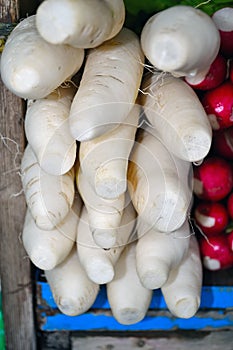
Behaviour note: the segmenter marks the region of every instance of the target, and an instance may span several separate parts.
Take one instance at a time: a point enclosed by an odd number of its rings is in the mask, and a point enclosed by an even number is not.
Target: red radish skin
[[[226,197],[231,191],[233,187],[233,175],[231,163],[219,157],[213,157],[205,158],[201,165],[195,166],[193,170],[194,182],[194,187],[193,189],[194,193],[198,198],[211,201],[219,201]]]
[[[221,55],[219,53],[211,65],[209,70],[207,74],[203,80],[197,84],[192,84],[192,79],[187,78],[186,76],[185,80],[188,84],[196,90],[208,90],[216,87],[223,83],[226,77],[227,73],[227,60]]]
[[[199,203],[196,207],[194,211],[194,216],[196,223],[198,226],[207,237],[217,235],[224,230],[227,226],[229,219],[228,213],[226,208],[222,203],[218,202],[210,202],[204,201]]]
[[[233,193],[231,193],[228,198],[227,201],[227,207],[228,213],[231,219],[233,220]]]
[[[200,246],[200,250],[204,267],[209,270],[215,271],[224,269],[229,268],[233,266],[233,252],[230,248],[227,237],[223,232],[217,236],[209,237],[207,241],[205,238],[201,238],[199,242]]]
[[[217,130],[227,128],[233,125],[233,83],[230,81],[226,81],[219,86],[206,92],[205,93],[202,99],[202,103],[205,110],[208,116],[211,125],[213,130]]]
[[[227,236],[228,244],[231,250],[233,251],[233,229],[231,232],[227,234]]]
[[[229,57],[229,58],[233,56],[233,8],[229,7],[225,7],[217,11],[213,14],[212,18],[215,24],[219,31],[220,37],[220,51],[225,57]]]
[[[229,67],[229,78],[232,83],[233,83],[233,62],[231,59]]]
[[[212,150],[215,155],[221,156],[229,160],[233,160],[233,126],[228,128],[216,131],[213,133],[212,144]]]

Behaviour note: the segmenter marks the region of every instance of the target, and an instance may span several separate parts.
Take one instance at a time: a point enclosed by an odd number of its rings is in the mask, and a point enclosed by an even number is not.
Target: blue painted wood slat
[[[233,287],[225,286],[203,286],[202,291],[200,309],[196,315],[189,319],[182,319],[174,317],[167,309],[164,299],[160,290],[154,291],[152,301],[147,315],[142,321],[132,325],[122,325],[117,322],[111,313],[109,304],[107,300],[105,287],[101,287],[100,291],[95,302],[92,307],[87,313],[77,316],[68,316],[63,314],[58,310],[53,298],[49,285],[45,282],[37,282],[38,289],[40,294],[38,300],[44,301],[37,304],[37,313],[39,316],[39,326],[42,331],[58,331],[62,330],[77,331],[97,330],[118,331],[139,331],[187,329],[206,330],[233,328]]]

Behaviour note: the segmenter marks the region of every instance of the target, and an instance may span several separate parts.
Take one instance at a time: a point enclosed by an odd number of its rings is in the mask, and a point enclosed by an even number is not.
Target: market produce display
[[[27,141],[21,164],[21,178],[27,206],[22,237],[24,247],[33,264],[44,271],[57,305],[62,313],[72,316],[84,313],[93,305],[101,285],[106,285],[107,295],[113,315],[120,324],[135,324],[145,317],[151,301],[153,290],[161,288],[168,309],[176,317],[189,318],[195,315],[200,305],[203,269],[218,270],[233,267],[233,66],[233,8],[216,4],[208,12],[187,2],[172,6],[171,1],[148,1],[140,6],[137,1],[47,0],[40,3],[36,14],[26,18],[16,25],[6,41],[1,57],[0,67],[2,80],[8,89],[26,101],[25,130]],[[140,11],[148,14],[139,32],[130,24],[130,14],[136,17]]]

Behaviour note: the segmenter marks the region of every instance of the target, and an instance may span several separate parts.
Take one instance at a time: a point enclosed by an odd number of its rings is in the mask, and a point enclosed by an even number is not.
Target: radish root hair
[[[22,244],[23,244],[22,236],[22,232],[23,231],[19,232],[18,239],[21,245]]]
[[[201,235],[213,249],[214,247],[214,245],[210,243],[210,242],[207,235],[205,235],[201,228],[199,226],[196,222],[195,219],[192,219],[195,224],[195,225],[198,229]],[[192,223],[190,221],[190,225],[193,227]]]
[[[143,89],[138,89],[140,90],[138,91],[144,95],[148,95],[153,99],[155,100],[155,96],[152,92],[151,94],[151,89],[156,85],[157,85],[159,80],[161,80],[161,82],[159,82],[158,88],[162,86],[164,82],[164,76],[165,76],[169,73],[161,71],[157,71],[155,72],[159,73],[154,82],[150,84]],[[156,103],[158,103],[159,105],[158,97]]]
[[[24,193],[24,191],[22,188],[18,193],[14,193],[10,195],[10,199],[13,198],[17,197]]]
[[[196,5],[194,8],[198,8],[203,5],[205,5],[211,2],[213,0],[208,0],[203,2],[202,2]]]
[[[13,162],[15,167],[15,170],[19,169],[19,166],[17,164],[17,160],[18,156],[22,155],[22,152],[20,151],[20,147],[18,143],[14,140],[6,136],[3,136],[0,132],[0,137],[3,144],[9,151],[10,153],[15,154]],[[16,152],[13,151],[10,147],[8,143],[8,141],[14,145],[16,149]]]

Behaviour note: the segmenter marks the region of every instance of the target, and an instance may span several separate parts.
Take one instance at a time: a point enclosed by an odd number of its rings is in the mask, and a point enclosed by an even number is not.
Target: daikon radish
[[[53,269],[45,271],[45,276],[50,287],[55,301],[57,305],[61,312],[69,316],[74,316],[79,315],[86,312],[93,304],[96,298],[99,291],[99,285],[94,283],[87,277],[86,273],[82,267],[80,263],[76,249],[76,247],[74,247],[68,257],[60,264]]]
[[[200,305],[200,301],[202,282],[202,265],[199,251],[199,247],[195,236],[190,236],[190,244],[187,256],[186,257],[177,268],[172,270],[167,281],[162,288],[162,293],[165,299],[168,308],[173,315],[180,318],[190,318],[196,314]]]
[[[146,222],[150,226],[158,230],[165,232],[170,232],[175,230],[182,226],[189,214],[192,198],[192,168],[191,163],[178,158],[171,154],[169,150],[164,146],[156,136],[151,134],[149,128],[141,129],[137,136],[136,142],[131,153],[128,169],[128,188],[134,206],[140,218]]]
[[[51,230],[60,223],[61,223],[70,210],[73,204],[75,192],[74,185],[74,170],[73,168],[66,174],[59,176],[50,175],[42,170],[39,165],[30,145],[28,144],[23,154],[21,165],[21,176],[22,184],[27,204],[29,208],[37,226],[44,230]]]
[[[71,103],[75,93],[75,88],[71,86],[67,87],[59,87],[59,88],[46,97],[41,99],[28,101],[28,104],[25,119],[25,131],[26,137],[36,156],[39,164],[42,169],[52,175],[61,175],[66,173],[73,167],[76,157],[76,140],[71,136],[68,119]]]
[[[76,240],[76,233],[81,207],[81,201],[77,195],[72,208],[62,222],[49,232],[41,229],[36,225],[29,209],[27,209],[22,236],[23,245],[33,264],[40,269],[44,270],[48,270],[52,269],[63,261],[69,254]]]
[[[206,114],[202,105],[196,94],[190,86],[180,79],[174,77],[169,74],[156,73],[152,74],[149,73],[144,80],[142,87],[144,93],[142,96],[142,102],[146,116],[153,127],[155,132],[167,148],[179,158],[192,162],[197,162],[203,159],[208,153],[210,149],[212,138],[212,129]]]
[[[88,180],[98,195],[104,198],[113,199],[124,193],[127,189],[127,177],[128,159],[134,143],[139,117],[140,111],[139,105],[135,105],[132,109],[125,121],[113,130],[99,137],[89,141],[81,142],[79,152],[79,159],[81,168],[84,175]]]
[[[114,276],[114,267],[122,252],[126,244],[132,239],[133,230],[135,226],[136,214],[131,202],[124,210],[122,217],[121,223],[119,227],[115,245],[111,248],[107,250],[101,248],[95,243],[89,226],[87,209],[83,207],[77,231],[77,248],[80,261],[90,279],[97,284],[104,284],[110,282]]]
[[[142,220],[138,220],[137,230],[138,238],[136,249],[136,266],[139,277],[144,287],[150,289],[156,289],[161,287],[167,281],[170,271],[178,266],[186,255],[187,255],[191,233],[188,220],[178,229],[171,233],[165,233],[157,231],[146,224]]]
[[[4,83],[9,90],[19,97],[26,99],[37,99],[42,98],[48,95],[55,89],[60,86],[63,82],[72,76],[81,68],[84,58],[84,49],[73,48],[67,45],[53,45],[47,42],[41,37],[36,28],[35,19],[35,14],[26,18],[19,23],[11,33],[7,40],[1,59],[1,76]]]
[[[152,291],[142,286],[136,270],[136,243],[134,242],[126,246],[115,266],[115,275],[113,280],[107,284],[107,296],[113,315],[119,323],[127,325],[134,324],[140,321],[145,317],[151,301],[152,295]]]
[[[118,35],[94,49],[90,49],[88,52],[83,74],[81,79],[80,86],[75,96],[71,106],[70,118],[70,124],[71,132],[74,138],[80,141],[87,141],[102,135],[104,133],[113,129],[119,124],[125,120],[133,106],[137,97],[142,78],[144,58],[140,45],[139,39],[135,33],[127,28],[123,28]]]
[[[115,199],[104,199],[97,195],[85,177],[79,169],[76,175],[76,181],[79,192],[87,209],[90,228],[92,232],[95,243],[99,246],[103,248],[109,248],[113,247],[116,243],[118,229],[120,225],[122,217],[125,204],[125,197],[126,197],[124,193]]]
[[[105,41],[115,36],[122,28],[125,18],[125,8],[123,0],[103,0],[80,0],[76,1],[72,0],[48,0],[41,3],[37,10],[36,17],[36,22],[39,33],[45,40],[53,44],[68,44],[74,47],[87,48],[92,48],[101,44]]]
[[[217,55],[220,47],[220,35],[211,17],[202,11],[191,6],[185,6],[177,5],[164,10],[152,16],[146,23],[141,34],[141,44],[145,55],[155,67],[162,71],[169,72],[176,76],[182,76],[191,77],[194,84],[194,78],[197,83],[202,80],[208,71],[211,64]]]

